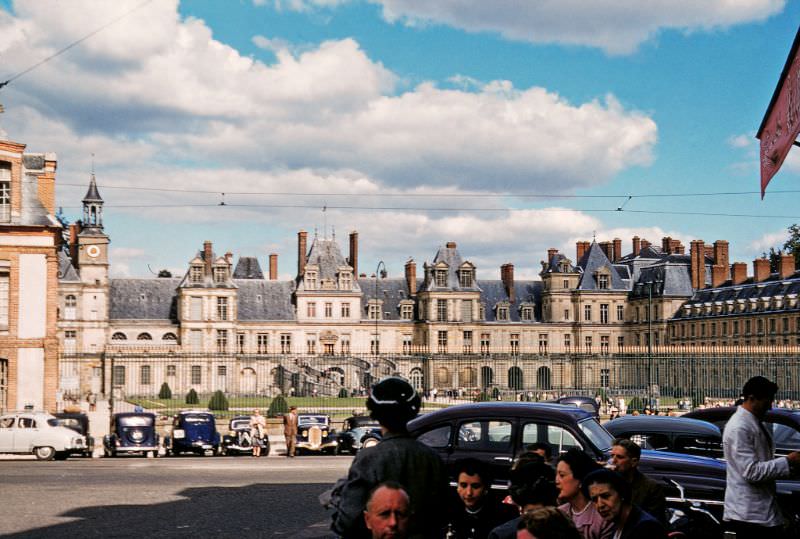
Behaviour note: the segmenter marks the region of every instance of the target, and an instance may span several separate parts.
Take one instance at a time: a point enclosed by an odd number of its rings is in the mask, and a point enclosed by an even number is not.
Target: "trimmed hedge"
[[[186,395],[185,399],[185,403],[194,405],[199,404],[199,398],[197,393],[193,387]]]
[[[172,391],[168,384],[169,383],[164,382],[161,386],[158,396],[161,399],[172,399]]]
[[[208,406],[209,410],[222,411],[227,411],[229,408],[229,404],[228,400],[225,395],[221,390],[216,390],[213,394],[209,402]]]
[[[268,417],[272,418],[284,415],[288,412],[289,409],[288,404],[284,396],[279,394],[271,402],[267,414]]]

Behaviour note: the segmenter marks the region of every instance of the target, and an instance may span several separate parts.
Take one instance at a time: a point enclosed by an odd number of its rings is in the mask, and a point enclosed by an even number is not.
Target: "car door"
[[[576,435],[563,425],[548,422],[540,420],[525,420],[521,426],[521,447],[524,448],[529,445],[535,443],[547,443],[551,448],[554,461],[561,454],[574,447],[584,450],[583,444],[581,444]]]
[[[34,439],[38,432],[37,423],[33,416],[26,415],[21,415],[17,417],[17,427],[14,432],[14,451],[21,452],[29,452],[32,448]]]
[[[9,452],[13,451],[14,443],[14,433],[16,429],[16,421],[14,416],[4,416],[0,418],[0,452]]]
[[[457,465],[458,461],[467,458],[473,458],[488,464],[495,479],[502,481],[509,479],[509,470],[515,456],[515,420],[503,418],[478,418],[459,421],[455,426],[453,449],[448,458],[448,468],[452,471]]]

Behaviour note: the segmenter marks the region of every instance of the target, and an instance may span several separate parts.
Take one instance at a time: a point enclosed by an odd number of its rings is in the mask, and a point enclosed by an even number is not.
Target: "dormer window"
[[[341,271],[339,274],[339,290],[352,290],[352,273],[348,271]]]
[[[223,266],[217,266],[213,268],[214,282],[217,283],[224,283],[227,278],[227,268]]]
[[[502,305],[497,307],[497,320],[500,321],[505,321],[509,320],[509,307],[506,305]]]
[[[368,310],[368,318],[371,320],[378,320],[382,319],[382,315],[381,311],[382,307],[382,303],[381,301],[373,299],[369,301]]]
[[[521,308],[520,315],[522,320],[525,321],[529,321],[533,320],[533,307],[529,306],[524,306]]]
[[[307,271],[304,279],[305,283],[305,288],[308,290],[313,290],[317,289],[317,271]]]
[[[413,320],[413,302],[407,300],[403,300],[400,304],[400,318],[403,320]]]
[[[202,283],[203,279],[203,267],[200,265],[193,265],[190,269],[190,283]]]
[[[434,271],[435,281],[435,285],[438,287],[447,287],[447,269],[438,269]]]
[[[601,273],[598,273],[597,278],[598,288],[601,289],[608,289],[609,287],[609,275]]]
[[[9,222],[11,218],[11,167],[10,163],[4,162],[0,162],[0,222]]]
[[[459,283],[460,287],[465,288],[471,288],[473,285],[473,275],[472,270],[464,269],[459,272]]]

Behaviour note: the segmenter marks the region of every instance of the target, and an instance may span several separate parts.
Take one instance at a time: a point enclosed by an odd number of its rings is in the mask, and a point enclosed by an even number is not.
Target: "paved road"
[[[318,495],[330,487],[337,478],[345,475],[351,461],[351,457],[301,457],[290,459],[275,457],[256,459],[249,457],[185,457],[150,459],[129,457],[114,459],[70,459],[64,462],[39,462],[31,460],[0,460],[0,535],[7,537],[219,537],[318,538],[326,536],[331,514],[319,505]]]

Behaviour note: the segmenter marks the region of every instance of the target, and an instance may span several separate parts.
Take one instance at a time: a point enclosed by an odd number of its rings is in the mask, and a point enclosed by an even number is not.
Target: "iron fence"
[[[309,410],[340,409],[349,413],[363,408],[365,393],[375,380],[394,374],[408,379],[426,398],[428,406],[487,399],[518,400],[547,400],[559,395],[601,395],[603,399],[622,398],[640,408],[650,403],[670,408],[690,402],[697,405],[708,400],[735,400],[745,380],[759,373],[779,383],[781,399],[800,400],[800,354],[795,347],[725,348],[715,349],[675,349],[633,350],[622,353],[533,354],[503,353],[481,354],[438,354],[434,353],[318,355],[185,353],[170,350],[120,351],[97,353],[61,353],[59,399],[64,405],[92,398],[109,401],[113,411],[136,406],[165,413],[188,408],[206,407],[213,393],[221,392],[228,402],[229,412],[267,407],[279,394]]]

